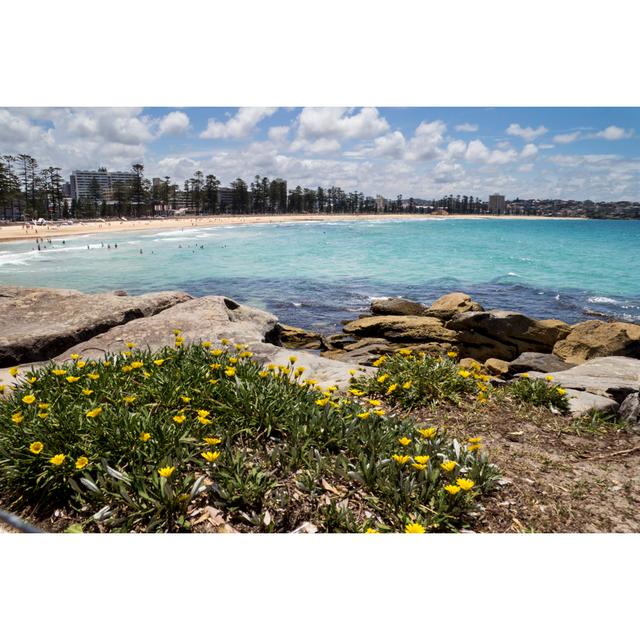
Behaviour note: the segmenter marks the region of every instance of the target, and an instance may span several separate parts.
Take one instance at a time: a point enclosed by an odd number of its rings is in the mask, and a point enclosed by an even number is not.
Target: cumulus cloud
[[[208,120],[207,128],[200,134],[200,138],[206,139],[235,138],[242,138],[248,136],[255,128],[260,121],[274,114],[278,108],[256,107],[240,107],[236,114],[231,117],[224,123],[212,118]]]
[[[521,152],[520,156],[524,159],[531,158],[535,157],[538,153],[538,148],[534,143],[529,143],[524,146]]]
[[[456,125],[454,128],[455,130],[461,132],[477,132],[479,128],[480,127],[476,124],[468,123],[463,123],[459,125]]]
[[[375,138],[373,151],[374,155],[386,157],[398,158],[402,156],[405,150],[406,144],[406,140],[401,131],[395,131],[384,136]]]
[[[302,109],[298,119],[298,137],[302,139],[330,138],[337,139],[366,139],[381,135],[389,130],[389,124],[379,113],[377,108],[367,107],[361,109],[351,115],[351,111],[346,108],[326,107],[309,107]]]
[[[275,143],[280,144],[285,144],[290,130],[289,126],[274,126],[269,128],[268,133],[268,138]]]
[[[548,132],[548,129],[542,125],[536,128],[528,127],[523,127],[517,123],[513,123],[506,129],[506,133],[513,136],[521,137],[525,140],[530,141]]]
[[[46,132],[42,127],[32,124],[27,116],[19,113],[13,113],[6,109],[0,109],[0,142],[7,143],[19,143],[34,142],[43,136]]]
[[[159,135],[178,135],[188,130],[190,122],[189,117],[183,112],[179,111],[175,111],[169,113],[160,120],[158,130]]]
[[[515,160],[518,156],[517,152],[513,149],[496,149],[490,150],[482,141],[475,139],[470,142],[465,153],[465,159],[471,162],[491,164],[506,164]]]
[[[614,141],[632,137],[633,133],[633,129],[626,130],[618,126],[612,125],[607,127],[603,130],[593,134],[593,137],[602,139],[610,141]]]
[[[573,142],[578,139],[580,135],[579,130],[574,132],[565,134],[559,134],[553,137],[553,142],[559,144],[567,144]]]
[[[410,160],[426,160],[436,158],[442,155],[443,151],[441,146],[444,141],[444,135],[447,128],[445,123],[440,120],[430,122],[426,121],[421,122],[415,131],[415,134],[409,142],[407,150],[406,158]]]
[[[311,141],[303,139],[298,139],[293,142],[290,147],[290,151],[301,151],[305,153],[321,155],[338,151],[342,145],[335,139],[329,138],[318,138],[318,139]]]
[[[463,168],[460,164],[443,160],[443,161],[438,162],[434,170],[433,177],[434,181],[438,183],[448,183],[456,181],[462,178],[465,173]]]

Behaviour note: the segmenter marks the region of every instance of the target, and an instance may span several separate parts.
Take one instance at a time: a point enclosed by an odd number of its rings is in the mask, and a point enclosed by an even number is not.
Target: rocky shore
[[[577,415],[593,409],[619,414],[640,430],[640,324],[594,320],[572,325],[553,319],[539,320],[505,310],[487,310],[464,293],[449,293],[428,306],[399,298],[374,301],[369,314],[344,324],[342,333],[326,336],[281,324],[274,315],[240,304],[223,296],[194,297],[182,292],[162,292],[129,297],[124,291],[91,294],[70,290],[0,286],[0,374],[0,385],[11,385],[10,367],[37,367],[44,360],[66,361],[73,352],[93,358],[125,350],[128,341],[154,350],[173,343],[173,330],[180,327],[186,343],[225,339],[249,344],[259,362],[285,363],[295,348],[299,363],[306,368],[305,376],[325,384],[346,387],[354,368],[364,375],[373,371],[370,367],[380,356],[403,349],[434,354],[456,352],[464,368],[477,363],[501,385],[522,374],[537,378],[550,375],[567,389],[572,412]]]

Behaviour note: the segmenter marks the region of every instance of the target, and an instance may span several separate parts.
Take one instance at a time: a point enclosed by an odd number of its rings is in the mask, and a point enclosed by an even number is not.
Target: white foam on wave
[[[508,272],[507,275],[508,276],[521,278],[522,276],[514,272]]]
[[[293,306],[296,307],[301,307],[302,305],[302,303],[298,302],[292,302]]]
[[[610,304],[619,305],[619,301],[615,300],[615,299],[603,296],[591,296],[586,300],[590,303]]]

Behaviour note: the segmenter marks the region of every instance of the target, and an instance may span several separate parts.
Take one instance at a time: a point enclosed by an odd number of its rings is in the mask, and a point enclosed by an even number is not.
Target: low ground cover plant
[[[554,409],[562,413],[567,413],[569,409],[569,401],[564,388],[558,385],[553,384],[553,376],[547,375],[544,380],[539,378],[533,379],[529,378],[527,374],[523,374],[504,388],[504,392],[514,398],[521,403],[526,404]]]
[[[0,489],[5,504],[17,509],[31,508],[34,513],[49,513],[63,507],[85,531],[177,531],[191,528],[190,511],[203,504],[214,505],[235,528],[252,531],[290,531],[302,521],[313,519],[322,531],[400,531],[453,530],[463,526],[479,495],[492,489],[498,473],[482,451],[479,438],[462,444],[448,437],[445,428],[387,415],[376,397],[338,393],[335,388],[322,389],[312,380],[303,380],[303,367],[295,367],[295,356],[287,366],[259,365],[243,345],[204,343],[185,347],[177,329],[176,345],[151,354],[130,344],[128,350],[100,361],[86,361],[75,354],[71,363],[54,363],[35,371],[14,371],[18,384],[11,396],[0,402]],[[455,393],[466,391],[467,381],[461,376]]]

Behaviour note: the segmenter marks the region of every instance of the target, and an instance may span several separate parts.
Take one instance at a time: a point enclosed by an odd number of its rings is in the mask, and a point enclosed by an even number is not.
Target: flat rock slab
[[[347,323],[342,330],[346,333],[364,337],[384,337],[392,341],[405,342],[416,342],[437,341],[448,342],[455,341],[457,337],[456,332],[445,328],[440,320],[431,317],[411,316],[398,316],[390,315],[386,316],[369,316]]]
[[[509,373],[513,374],[531,371],[536,371],[544,373],[556,372],[566,370],[576,365],[566,363],[556,355],[531,352],[524,352],[509,364]]]
[[[0,286],[0,366],[7,367],[20,363],[49,359],[63,352],[71,346],[136,318],[147,317],[193,298],[186,293],[169,291],[135,296],[124,296],[113,293],[87,294],[75,290]]]
[[[603,413],[610,414],[615,414],[619,408],[619,403],[612,399],[599,395],[571,389],[567,389],[567,395],[569,402],[569,409],[572,415],[579,416],[593,410],[597,410]]]
[[[546,375],[552,375],[555,383],[567,388],[585,391],[599,395],[611,397],[621,403],[629,394],[640,390],[640,360],[622,356],[608,356],[610,357],[595,358],[585,363],[563,371],[551,372],[547,374],[539,372],[529,371],[530,378],[542,378]]]

